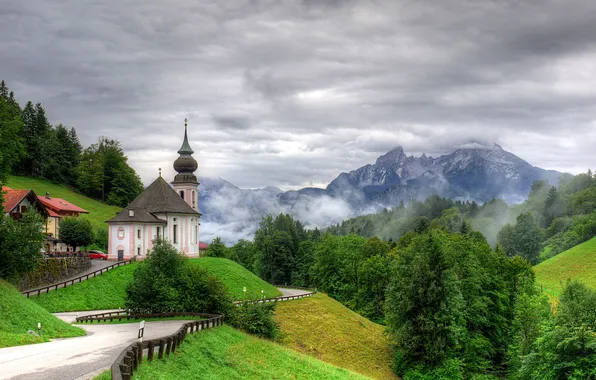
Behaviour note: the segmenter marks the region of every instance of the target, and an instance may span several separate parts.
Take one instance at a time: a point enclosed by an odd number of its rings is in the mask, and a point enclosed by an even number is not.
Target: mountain
[[[374,164],[369,164],[347,173],[341,173],[325,188],[307,188],[285,192],[275,187],[251,190],[241,189],[222,179],[201,178],[199,209],[203,215],[202,230],[208,235],[203,239],[209,242],[211,236],[220,236],[226,241],[235,241],[238,237],[251,238],[261,217],[268,214],[290,213],[307,225],[323,227],[359,215],[377,211],[382,208],[395,206],[413,199],[422,200],[434,194],[455,199],[472,200],[482,203],[495,198],[501,198],[512,204],[526,199],[534,180],[546,180],[557,186],[560,173],[542,169],[534,166],[497,145],[486,145],[471,143],[457,149],[451,153],[435,158],[424,154],[419,157],[407,156],[402,147],[398,147],[379,157]]]

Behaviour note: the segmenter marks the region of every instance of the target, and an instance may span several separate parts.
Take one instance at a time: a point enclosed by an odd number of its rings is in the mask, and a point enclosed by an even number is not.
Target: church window
[[[137,232],[137,238],[139,238],[140,240],[141,236],[141,229],[138,229]]]
[[[140,256],[141,254],[141,249],[140,245],[137,249],[137,255]]]
[[[161,232],[161,227],[157,227],[156,230],[156,237],[158,237],[159,239]]]
[[[195,191],[192,191],[192,207],[195,208],[196,206],[196,200]]]
[[[123,238],[124,240],[124,234],[125,236],[124,229],[123,227],[119,227],[118,230],[118,239],[122,240]]]
[[[178,233],[177,225],[173,225],[173,242],[174,244],[178,243]]]
[[[184,199],[184,191],[182,190],[181,189],[180,194],[181,198]]]
[[[129,217],[134,217],[134,210],[129,210]]]
[[[198,226],[194,226],[194,242],[196,245],[198,238]]]

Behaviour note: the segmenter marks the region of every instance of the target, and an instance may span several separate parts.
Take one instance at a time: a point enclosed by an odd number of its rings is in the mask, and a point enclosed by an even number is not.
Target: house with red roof
[[[64,217],[77,217],[81,214],[87,214],[88,211],[73,204],[61,198],[51,197],[50,193],[46,192],[45,196],[37,197],[46,210],[48,215],[45,225],[45,234],[50,238],[45,240],[53,240],[53,244],[46,243],[46,251],[49,245],[50,251],[54,251],[63,252],[69,250],[65,243],[60,242],[59,231],[60,220]]]
[[[3,185],[4,200],[3,207],[5,214],[16,220],[20,220],[23,214],[29,209],[34,208],[44,219],[44,233],[46,236],[44,246],[47,252],[64,252],[68,250],[68,246],[59,240],[59,226],[61,218],[69,216],[78,216],[83,213],[89,212],[63,199],[51,197],[49,193],[42,197],[38,197],[32,190],[16,190]]]

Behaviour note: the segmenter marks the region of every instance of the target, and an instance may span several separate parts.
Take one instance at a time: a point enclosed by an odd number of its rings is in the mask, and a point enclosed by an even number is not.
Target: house
[[[44,197],[39,197],[31,190],[15,190],[3,185],[2,190],[4,194],[4,202],[3,207],[5,211],[6,215],[10,215],[14,220],[20,220],[23,213],[32,208],[34,208],[44,219],[43,232],[45,236],[44,249],[49,252],[64,252],[68,251],[68,246],[59,240],[59,226],[61,218],[68,216],[78,216],[82,213],[87,213],[89,212],[61,198],[52,198],[48,192]]]
[[[198,211],[198,183],[197,178],[194,174],[198,167],[197,161],[192,156],[193,152],[188,142],[187,122],[185,119],[185,130],[183,143],[178,152],[179,156],[174,162],[173,166],[177,173],[170,186],[161,175],[161,170],[158,178],[152,183],[134,200],[113,218],[107,221],[108,225],[108,260],[127,260],[133,257],[143,259],[151,250],[153,245],[152,240],[158,237],[169,240],[175,248],[190,257],[199,257],[199,228],[201,215]]]
[[[6,215],[11,217],[16,220],[20,220],[25,212],[32,208],[33,208],[45,218],[49,215],[48,214],[36,195],[32,190],[16,190],[2,185],[2,193],[4,193],[4,199],[3,208]]]
[[[77,217],[81,214],[86,214],[89,212],[61,198],[51,197],[50,193],[46,193],[44,196],[38,198],[47,211],[48,216],[44,225],[44,233],[47,235],[45,247],[47,251],[51,251],[64,252],[68,251],[68,246],[64,243],[60,241],[59,230],[60,220],[65,217]]]
[[[208,249],[209,245],[205,243],[200,241],[199,244],[199,251],[201,254],[205,252]]]

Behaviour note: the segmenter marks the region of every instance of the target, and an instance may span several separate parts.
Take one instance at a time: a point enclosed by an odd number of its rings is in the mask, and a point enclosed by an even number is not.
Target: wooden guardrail
[[[26,291],[22,292],[22,294],[29,298],[31,294],[39,296],[42,291],[48,292],[52,289],[56,290],[59,288],[64,288],[67,286],[74,285],[75,283],[79,283],[83,281],[83,279],[87,280],[91,277],[95,277],[99,274],[100,275],[114,268],[132,263],[133,259],[128,261],[120,261],[106,267],[84,275],[71,279],[53,284],[47,286]]]

